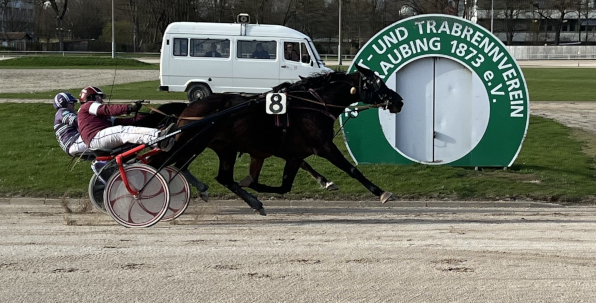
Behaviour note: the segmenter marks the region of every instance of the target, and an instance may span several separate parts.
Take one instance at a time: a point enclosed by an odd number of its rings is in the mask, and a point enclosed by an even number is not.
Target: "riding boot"
[[[175,142],[175,140],[174,136],[173,136],[169,138],[161,141],[160,143],[159,141],[159,148],[165,152],[166,152],[170,151],[173,146]],[[176,123],[172,123],[167,127],[161,131],[160,130],[159,137],[165,136],[174,132],[178,129]]]

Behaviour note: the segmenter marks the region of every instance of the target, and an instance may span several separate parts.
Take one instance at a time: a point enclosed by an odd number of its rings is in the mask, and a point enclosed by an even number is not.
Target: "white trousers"
[[[112,150],[126,143],[130,143],[139,144],[148,143],[158,137],[160,132],[158,129],[141,127],[119,125],[104,129],[96,134],[94,138],[91,140],[89,148],[93,150]]]
[[[69,146],[68,154],[74,157],[76,157],[83,153],[87,150],[87,146],[86,145],[83,141],[83,140],[80,135],[70,147]]]

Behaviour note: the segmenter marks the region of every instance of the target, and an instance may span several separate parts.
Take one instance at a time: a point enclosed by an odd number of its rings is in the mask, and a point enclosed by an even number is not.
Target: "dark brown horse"
[[[160,105],[158,108],[154,108],[148,113],[141,112],[137,114],[143,117],[134,123],[135,126],[158,128],[163,128],[173,122],[177,122],[179,116],[188,105],[188,103],[174,102]],[[305,161],[299,166],[306,171],[319,183],[322,188],[332,191],[340,189],[334,183],[319,173]],[[252,183],[257,183],[263,165],[264,159],[259,159],[252,157],[249,170],[249,176],[239,183],[243,186],[248,186]],[[208,201],[208,195],[207,191],[209,186],[203,183],[199,180],[186,169],[182,172],[192,186],[193,185],[198,191],[200,196],[204,201]]]
[[[208,147],[215,151],[220,161],[219,170],[216,180],[236,194],[261,214],[266,215],[262,203],[254,196],[243,189],[233,178],[233,170],[238,152],[246,153],[257,159],[265,159],[273,155],[286,160],[281,187],[273,187],[252,182],[249,187],[261,192],[285,193],[289,191],[299,168],[305,158],[313,154],[324,158],[356,179],[383,202],[393,198],[393,194],[384,191],[364,177],[343,155],[333,142],[333,127],[336,119],[350,104],[360,101],[374,106],[387,108],[393,113],[399,112],[403,104],[400,96],[386,86],[382,80],[371,71],[365,68],[358,67],[358,72],[352,74],[334,73],[310,77],[293,84],[285,84],[277,87],[278,92],[287,93],[289,127],[276,127],[274,122],[275,116],[266,114],[264,103],[234,94],[215,94],[198,102],[190,104],[182,113],[178,125],[183,126],[193,122],[184,118],[205,118],[204,122],[182,132],[177,139],[173,150],[156,159],[154,165],[164,165],[163,162],[185,163]],[[239,104],[244,104],[244,110],[225,111]],[[228,112],[218,116],[217,112]],[[214,114],[217,118],[209,120]]]

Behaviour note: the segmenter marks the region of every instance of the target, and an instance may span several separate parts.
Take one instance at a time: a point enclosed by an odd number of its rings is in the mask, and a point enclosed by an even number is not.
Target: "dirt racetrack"
[[[47,91],[57,89],[77,89],[70,92],[77,96],[81,89],[87,86],[103,86],[110,85],[114,82],[118,84],[132,82],[159,80],[159,70],[133,70],[85,69],[78,70],[74,69],[0,69],[0,93],[21,93],[25,92],[29,93]]]
[[[187,212],[174,224],[162,223],[147,229],[127,229],[117,225],[111,218],[97,212],[67,213],[56,199],[0,199],[0,302],[395,302],[596,302],[596,206],[566,207],[543,203],[513,202],[476,203],[447,201],[431,202],[391,202],[384,206],[373,202],[264,201],[269,215],[265,217],[255,215],[241,201],[214,201],[207,204],[193,201]],[[534,103],[530,106],[533,114],[553,118],[567,125],[592,131],[596,130],[596,102]],[[0,68],[0,93],[12,89],[22,92],[38,86],[43,90],[59,88],[57,72],[35,78],[33,69],[9,83]],[[82,74],[68,73],[68,87],[111,84],[113,72],[90,70]],[[118,71],[118,75],[140,82],[138,75],[126,76]],[[102,82],[90,72],[107,75]]]
[[[242,203],[235,201],[215,201],[208,204],[193,202],[188,211],[175,224],[161,223],[149,229],[128,229],[118,226],[106,215],[97,213],[67,214],[59,203],[50,204],[32,203],[26,199],[13,199],[12,203],[0,201],[0,296],[3,302],[359,302],[596,302],[596,207],[558,207],[537,203],[470,203],[438,202],[434,204],[394,202],[389,207],[351,202],[323,203],[297,202],[293,204],[269,202],[267,218],[255,215]]]

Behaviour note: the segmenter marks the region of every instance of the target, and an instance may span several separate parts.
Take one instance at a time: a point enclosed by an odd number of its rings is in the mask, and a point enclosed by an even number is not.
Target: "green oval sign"
[[[512,165],[520,150],[527,130],[529,119],[529,98],[525,81],[521,69],[499,39],[482,27],[463,19],[446,15],[421,15],[400,21],[382,30],[365,45],[355,58],[348,72],[355,72],[355,64],[359,64],[375,71],[387,84],[404,98],[404,106],[401,113],[394,115],[384,110],[372,109],[361,113],[345,125],[344,136],[349,151],[356,163],[390,163],[405,164],[410,163],[443,164],[458,166],[503,167]],[[350,113],[346,113],[341,118],[343,123]]]

